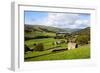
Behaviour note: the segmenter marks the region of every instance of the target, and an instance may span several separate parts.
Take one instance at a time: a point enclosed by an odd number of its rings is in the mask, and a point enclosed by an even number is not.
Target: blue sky
[[[25,16],[25,24],[34,24],[36,22],[38,25],[42,20],[43,18],[47,17],[48,14],[47,13],[39,12],[26,11],[24,12]]]
[[[24,20],[25,24],[34,25],[42,25],[55,27],[62,28],[83,28],[90,27],[90,14],[85,14],[81,13],[83,14],[75,13],[76,14],[72,13],[60,13],[46,12],[39,12],[29,11],[25,11],[24,14],[25,15]]]

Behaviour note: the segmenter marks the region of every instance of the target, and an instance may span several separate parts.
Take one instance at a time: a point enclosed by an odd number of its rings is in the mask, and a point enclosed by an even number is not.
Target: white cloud
[[[73,14],[69,13],[71,14],[67,13],[68,14],[64,13],[48,13],[48,16],[47,17],[43,19],[43,24],[42,22],[43,25],[56,27],[63,28],[83,28],[87,26],[89,26],[90,22],[89,24],[90,21],[85,19],[81,19],[80,16],[80,14]]]
[[[90,21],[85,19],[79,19],[75,21],[75,23],[76,27],[81,28],[89,27],[90,25]]]

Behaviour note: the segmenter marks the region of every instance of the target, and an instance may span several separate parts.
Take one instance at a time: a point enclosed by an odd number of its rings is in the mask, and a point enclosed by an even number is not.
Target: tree
[[[36,45],[34,49],[34,51],[43,51],[44,50],[44,46],[43,43],[40,43],[36,44]]]
[[[76,38],[76,42],[81,45],[86,44],[88,44],[89,39],[90,39],[88,35],[80,35]]]

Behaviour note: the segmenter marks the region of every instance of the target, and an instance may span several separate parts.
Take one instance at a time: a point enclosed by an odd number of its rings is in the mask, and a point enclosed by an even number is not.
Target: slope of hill
[[[45,32],[55,32],[53,33],[58,32],[64,32],[71,33],[79,30],[81,29],[77,29],[65,28],[60,28],[48,26],[40,25],[30,25],[26,24],[24,25],[25,31],[32,31]]]
[[[88,44],[90,43],[90,27],[86,27],[88,28],[85,28],[79,31],[75,32],[74,32],[70,35],[73,35],[71,36],[75,38],[76,36],[76,42],[81,45]]]
[[[86,27],[86,28],[76,31],[71,34],[75,35],[77,34],[80,35],[90,35],[90,27]]]

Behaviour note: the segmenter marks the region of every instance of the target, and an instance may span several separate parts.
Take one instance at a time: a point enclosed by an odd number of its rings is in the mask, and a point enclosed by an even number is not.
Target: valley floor
[[[68,50],[56,52],[52,52],[52,49],[43,51],[41,52],[32,51],[34,52],[28,52],[28,53],[24,55],[24,58],[25,62],[34,61],[39,61],[52,60],[66,60],[70,59],[68,60],[73,59],[89,59],[90,57],[90,46],[89,44],[82,46],[81,46],[72,50]]]

